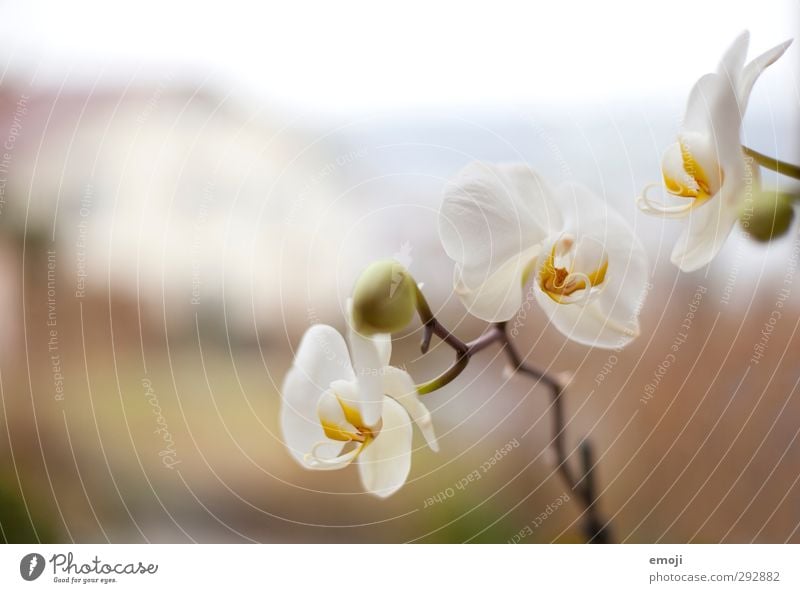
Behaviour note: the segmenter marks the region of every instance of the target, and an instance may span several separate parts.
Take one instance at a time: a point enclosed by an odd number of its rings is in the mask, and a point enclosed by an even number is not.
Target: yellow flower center
[[[330,439],[340,441],[366,443],[376,436],[376,430],[366,426],[362,419],[360,412],[355,407],[350,405],[340,396],[336,393],[336,398],[342,410],[347,424],[341,424],[333,420],[320,417],[320,421],[326,436]]]
[[[693,153],[686,138],[680,138],[677,145],[680,154],[681,170],[676,171],[669,161],[664,162],[662,166],[662,174],[667,191],[676,196],[696,199],[695,205],[701,204],[714,194],[707,174]]]
[[[665,204],[651,198],[648,193],[660,184],[648,184],[637,198],[638,207],[645,212],[669,218],[681,218],[687,216],[693,209],[709,200],[718,192],[722,185],[724,173],[717,159],[712,140],[705,135],[695,132],[684,132],[679,136],[678,141],[669,147],[663,155],[661,165],[664,188],[670,195],[690,199],[680,204],[674,205]]]
[[[359,410],[351,402],[357,401],[357,387],[354,383],[346,381],[334,381],[319,401],[317,410],[320,423],[327,440],[317,442],[303,458],[312,467],[322,469],[335,469],[351,463],[377,436],[381,427],[381,421],[375,426],[367,426],[363,420]],[[321,450],[329,446],[331,440],[346,443],[353,443],[355,446],[333,457],[321,455]]]
[[[608,259],[604,252],[600,257],[600,264],[596,267],[587,271],[575,269],[574,239],[566,235],[554,245],[543,264],[539,273],[539,283],[542,290],[554,301],[560,304],[570,304],[589,297],[605,280],[608,267]],[[586,291],[577,298],[571,298],[577,291]],[[564,259],[568,260],[566,267],[562,265]]]

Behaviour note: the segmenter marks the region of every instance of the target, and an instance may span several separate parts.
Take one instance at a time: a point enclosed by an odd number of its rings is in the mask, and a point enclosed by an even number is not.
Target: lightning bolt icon
[[[33,573],[38,564],[38,559],[36,556],[32,556],[30,561],[29,564],[29,572],[28,576],[31,576]]]

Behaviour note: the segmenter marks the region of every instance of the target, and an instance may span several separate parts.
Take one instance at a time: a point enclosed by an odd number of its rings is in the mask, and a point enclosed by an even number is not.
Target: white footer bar
[[[220,587],[234,587],[228,590],[305,591],[367,591],[379,593],[426,593],[430,591],[570,591],[580,590],[647,591],[800,591],[800,548],[796,545],[639,545],[610,546],[566,545],[282,545],[12,545],[0,546],[0,591],[165,591],[190,586],[205,591]]]

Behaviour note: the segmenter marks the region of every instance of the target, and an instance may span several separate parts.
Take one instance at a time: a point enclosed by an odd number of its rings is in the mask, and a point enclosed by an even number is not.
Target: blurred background
[[[577,178],[623,212],[652,258],[652,287],[642,315],[642,336],[624,352],[593,350],[568,342],[537,311],[528,312],[518,342],[529,363],[576,374],[565,396],[569,449],[587,435],[596,447],[601,510],[621,542],[800,542],[800,369],[800,280],[795,279],[800,245],[797,230],[770,244],[755,244],[738,230],[708,269],[681,275],[668,258],[682,225],[638,214],[632,198],[659,175],[660,156],[677,131],[689,89],[719,58],[741,29],[751,30],[750,58],[799,33],[798,5],[788,0],[754,6],[748,2],[463,3],[288,3],[259,9],[237,0],[221,3],[0,2],[0,433],[0,540],[11,542],[581,542],[581,511],[552,467],[549,392],[520,378],[507,379],[496,351],[486,351],[454,384],[427,397],[442,445],[434,455],[416,435],[411,477],[402,491],[384,502],[362,493],[356,470],[311,473],[296,465],[283,447],[277,424],[280,386],[304,329],[319,321],[343,328],[343,306],[358,272],[373,259],[402,255],[442,320],[466,340],[483,331],[451,294],[452,268],[438,242],[436,216],[443,182],[471,160],[525,161],[556,183]],[[800,51],[796,43],[757,83],[743,127],[747,145],[784,160],[799,163]],[[393,361],[422,381],[449,364],[452,352],[438,347],[421,358],[418,326],[397,339]],[[477,481],[457,485],[511,442],[510,451]],[[787,180],[765,172],[765,184],[787,188]]]

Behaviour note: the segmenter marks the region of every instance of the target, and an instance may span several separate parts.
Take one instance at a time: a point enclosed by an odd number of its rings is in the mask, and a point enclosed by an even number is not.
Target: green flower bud
[[[367,335],[396,332],[407,326],[413,318],[417,304],[416,295],[417,291],[415,281],[408,271],[399,262],[392,260],[384,260],[373,263],[364,270],[356,283],[353,294],[352,313],[354,328],[360,333]]]
[[[756,194],[751,203],[745,203],[740,212],[740,223],[750,236],[757,241],[766,242],[783,235],[789,230],[794,217],[793,200],[791,195],[765,190]]]

